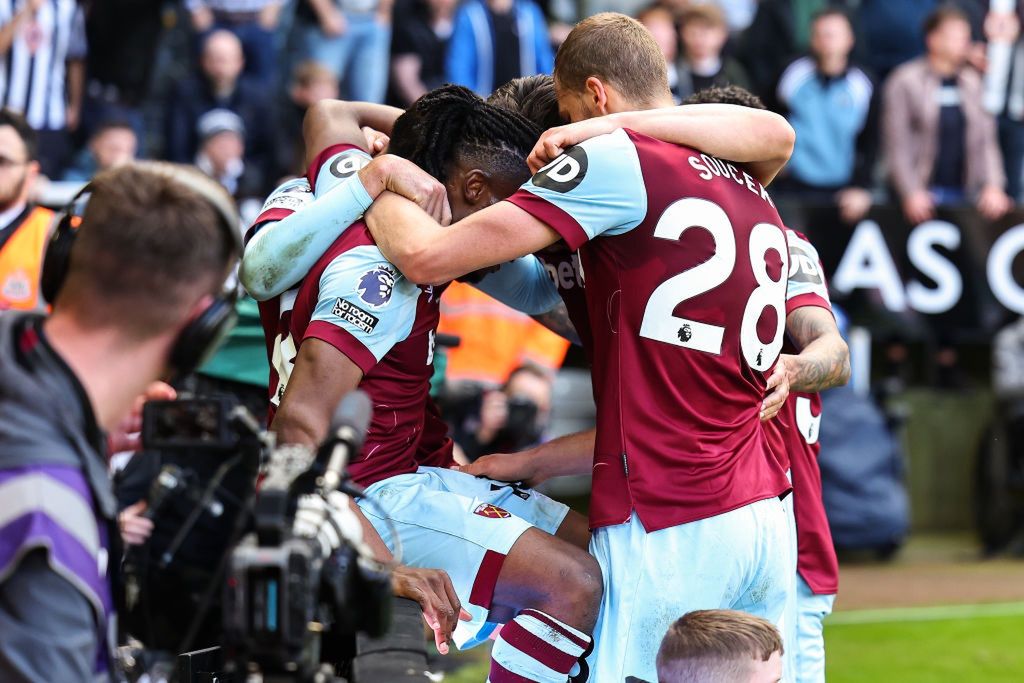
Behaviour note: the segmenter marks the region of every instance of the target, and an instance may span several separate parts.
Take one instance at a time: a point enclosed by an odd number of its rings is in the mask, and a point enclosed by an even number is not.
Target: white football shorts
[[[505,557],[521,535],[532,526],[553,535],[568,513],[568,507],[538,492],[444,468],[420,467],[417,472],[388,478],[368,487],[366,497],[377,503],[377,507],[364,499],[359,501],[360,508],[391,550],[396,552],[391,524],[401,540],[402,563],[411,567],[442,569],[447,572],[464,609],[472,615],[472,622],[461,621],[452,637],[458,649],[467,649],[487,640],[498,624],[487,621],[492,594]]]
[[[709,518],[648,533],[634,512],[629,522],[594,530],[590,552],[597,558],[603,572],[604,596],[595,635],[595,649],[587,661],[592,683],[619,683],[630,675],[645,681],[657,681],[656,656],[663,636],[674,621],[690,611],[705,609],[735,609],[760,616],[779,626],[782,619],[789,587],[793,582],[789,526],[782,501],[773,497]]]

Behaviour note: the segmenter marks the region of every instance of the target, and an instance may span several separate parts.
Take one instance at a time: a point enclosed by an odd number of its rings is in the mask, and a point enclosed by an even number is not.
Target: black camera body
[[[258,546],[255,536],[250,536],[233,550],[224,600],[225,640],[230,657],[256,664],[263,671],[292,672],[302,679],[311,678],[320,662],[319,639],[315,624],[324,624],[328,619],[320,602],[321,574],[324,562],[318,547],[306,539],[288,539],[276,547]]]
[[[358,520],[348,506],[334,505],[334,520],[340,541],[328,549],[317,539],[295,534],[294,527],[300,496],[343,497],[338,491],[355,494],[357,489],[346,482],[343,469],[349,454],[358,451],[369,419],[370,403],[361,392],[351,400],[341,402],[328,439],[317,451],[294,447],[277,448],[251,415],[230,397],[206,397],[148,403],[144,409],[143,436],[147,448],[161,453],[163,465],[149,496],[161,488],[164,512],[181,507],[188,513],[183,524],[173,516],[165,520],[173,537],[167,571],[181,564],[175,548],[188,548],[187,537],[217,535],[216,552],[205,556],[204,594],[197,609],[176,590],[165,596],[165,583],[130,581],[141,588],[143,605],[160,598],[162,604],[178,602],[192,624],[177,627],[173,645],[156,643],[157,649],[170,650],[185,636],[177,652],[194,663],[193,647],[202,647],[204,672],[187,674],[183,681],[248,680],[256,672],[266,680],[310,681],[326,679],[324,661],[344,664],[355,652],[356,633],[377,637],[389,629],[392,600],[389,569],[369,559],[359,533],[348,539],[341,529],[359,529]],[[212,518],[208,510],[215,495],[235,499],[233,510],[206,532],[195,520]],[[234,478],[246,489],[234,496],[220,485]],[[149,566],[155,570],[168,553],[154,547]]]
[[[315,455],[302,449],[282,448],[272,453],[264,470],[266,475],[253,507],[254,532],[247,535],[231,552],[224,595],[224,639],[225,671],[229,674],[261,673],[265,678],[286,678],[299,681],[317,680],[325,659],[336,662],[353,652],[339,652],[336,643],[355,640],[357,632],[378,638],[389,629],[392,599],[389,570],[365,555],[361,537],[347,538],[342,528],[360,529],[360,522],[348,506],[339,504],[338,485],[345,489],[342,468],[350,452],[357,452],[369,418],[367,402],[364,418],[343,415],[344,400],[336,420],[331,437]],[[293,532],[297,504],[302,495],[322,496],[325,500],[334,491],[332,518],[322,523],[335,525],[340,542],[329,548],[317,540]]]

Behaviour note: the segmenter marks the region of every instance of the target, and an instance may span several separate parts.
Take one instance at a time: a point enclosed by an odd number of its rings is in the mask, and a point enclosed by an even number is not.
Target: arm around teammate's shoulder
[[[610,133],[619,128],[626,128],[662,141],[691,147],[720,158],[743,164],[748,172],[766,187],[789,160],[795,143],[795,132],[784,117],[769,111],[727,104],[694,104],[639,111],[617,113],[573,123],[546,131],[538,141],[528,161],[532,170],[536,171],[570,147],[597,136]]]
[[[537,251],[557,241],[560,236],[544,223],[508,202],[499,202],[447,227],[442,227],[437,221],[415,204],[390,193],[383,193],[366,214],[366,222],[381,252],[411,281],[421,285],[440,285],[477,270],[506,262]]]

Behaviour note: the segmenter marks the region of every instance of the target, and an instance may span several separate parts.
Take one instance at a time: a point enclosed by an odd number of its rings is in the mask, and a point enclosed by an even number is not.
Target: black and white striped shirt
[[[24,114],[30,125],[37,129],[60,130],[66,126],[66,107],[65,76],[67,60],[84,59],[86,52],[86,44],[83,13],[76,0],[44,0],[36,15],[20,26],[7,53],[0,56],[0,102],[3,106]],[[26,0],[0,0],[0,25],[8,24]]]

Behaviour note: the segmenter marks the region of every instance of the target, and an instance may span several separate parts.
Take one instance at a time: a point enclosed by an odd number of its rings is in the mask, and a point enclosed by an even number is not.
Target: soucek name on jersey
[[[761,184],[734,166],[693,149],[665,143],[625,129],[582,142],[548,165],[508,200],[557,231],[571,250],[579,250],[590,330],[589,342],[598,412],[591,517],[591,527],[624,523],[634,510],[648,532],[708,517],[786,492],[790,485],[770,450],[758,419],[767,379],[781,351],[785,312],[785,293],[789,254],[778,213]]]

